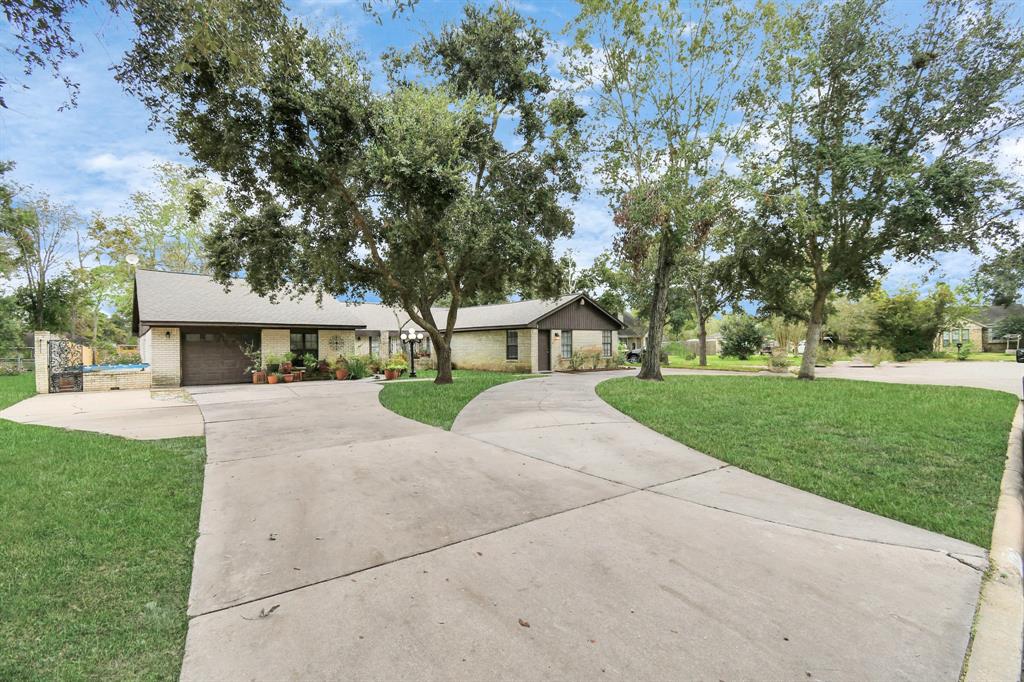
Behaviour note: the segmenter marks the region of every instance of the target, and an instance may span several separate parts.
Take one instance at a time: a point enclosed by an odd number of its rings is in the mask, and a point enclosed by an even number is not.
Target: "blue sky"
[[[131,40],[133,30],[127,17],[111,15],[99,2],[75,12],[71,22],[83,48],[82,56],[65,64],[65,71],[81,84],[78,108],[57,111],[67,94],[62,84],[42,72],[21,79],[8,54],[0,54],[0,69],[12,77],[12,86],[28,84],[29,90],[7,90],[8,110],[0,110],[0,158],[16,162],[13,178],[87,214],[97,211],[110,215],[120,211],[132,192],[153,187],[152,165],[162,161],[189,162],[163,129],[149,130],[149,115],[142,105],[121,91],[110,70]],[[461,1],[422,0],[414,10],[393,19],[386,13],[380,26],[362,11],[358,0],[293,0],[288,6],[310,26],[342,28],[373,65],[384,48],[409,46],[425,33],[460,15]],[[583,267],[610,245],[614,231],[608,207],[592,184],[573,207],[576,218],[576,236],[560,244],[562,251],[571,247]],[[942,254],[939,269],[896,264],[885,283],[888,289],[942,278],[954,284],[972,273],[977,260],[968,253]],[[575,3],[564,1],[515,3],[521,12],[533,16],[558,39],[566,40],[560,33],[575,13]],[[1024,137],[1004,142],[1007,163],[1024,155]]]

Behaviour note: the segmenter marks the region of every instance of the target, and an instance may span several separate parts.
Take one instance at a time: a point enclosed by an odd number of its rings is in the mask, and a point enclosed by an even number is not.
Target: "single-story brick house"
[[[646,343],[647,329],[644,323],[629,312],[624,312],[622,316],[624,327],[618,334],[619,341],[625,345],[628,350],[640,350],[646,348]]]
[[[957,343],[970,343],[975,351],[1002,353],[1011,352],[1016,349],[1016,341],[1009,341],[1004,338],[996,338],[994,332],[996,325],[1006,317],[1024,315],[1024,304],[1013,304],[1006,306],[981,306],[973,314],[956,324],[939,332],[934,345],[936,351],[955,351]]]
[[[312,353],[320,359],[333,360],[339,356],[372,355],[384,358],[402,350],[399,337],[402,330],[417,329],[404,311],[373,303],[347,303],[326,297],[319,305],[314,297],[284,298],[275,303],[252,292],[244,280],[235,280],[229,292],[206,275],[138,270],[135,278],[133,324],[143,361],[151,366],[153,386],[235,383],[248,381],[246,347],[259,348],[265,357],[287,353]],[[603,357],[612,357],[618,349],[618,333],[625,325],[584,294],[571,294],[552,300],[531,300],[461,308],[452,342],[452,359],[457,367],[530,372],[542,372],[564,367],[574,352],[586,348],[599,349]],[[446,308],[432,310],[436,320],[446,319]]]

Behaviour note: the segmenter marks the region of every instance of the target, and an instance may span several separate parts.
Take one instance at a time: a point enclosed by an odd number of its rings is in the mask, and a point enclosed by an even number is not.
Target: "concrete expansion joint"
[[[949,558],[962,564],[980,573],[984,573],[986,572],[985,568],[965,560],[950,552],[945,552],[945,555]]]
[[[785,522],[773,519],[750,514],[726,508],[669,495],[660,491],[651,489],[643,491],[669,497],[678,501],[698,506],[736,515],[771,524],[823,535],[872,544],[896,547],[913,550],[943,554],[975,570],[979,570],[977,567],[957,557],[950,555],[945,551],[932,548],[893,542],[864,537],[843,534]]]
[[[634,488],[626,491],[566,509],[539,516],[437,546],[384,561],[352,571],[332,576],[290,588],[250,598],[231,604],[188,615],[189,621],[213,614],[243,607],[261,601],[292,593],[326,583],[359,575],[372,570],[436,552],[546,519],[566,514],[642,491]]]
[[[651,489],[653,488],[701,476],[710,473],[716,472],[734,466],[726,463],[709,469],[690,474],[674,479],[667,481],[655,483],[641,489],[650,492],[654,492],[658,494],[663,494],[659,492]]]

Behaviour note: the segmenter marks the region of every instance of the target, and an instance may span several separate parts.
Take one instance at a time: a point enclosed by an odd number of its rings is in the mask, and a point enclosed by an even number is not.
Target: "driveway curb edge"
[[[993,530],[989,572],[982,586],[972,644],[967,654],[963,679],[967,682],[982,682],[990,680],[1020,680],[1022,668],[1022,646],[1024,642],[1024,569],[1021,564],[1024,553],[1024,401],[1018,405],[1009,436],[1005,467],[1002,479]]]

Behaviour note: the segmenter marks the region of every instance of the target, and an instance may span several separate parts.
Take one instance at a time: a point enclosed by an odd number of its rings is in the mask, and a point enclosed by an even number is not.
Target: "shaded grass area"
[[[430,425],[449,430],[461,410],[478,394],[494,386],[525,378],[531,375],[468,370],[453,370],[453,384],[437,385],[430,381],[396,381],[385,385],[379,393],[379,400],[384,407],[405,417]],[[437,375],[434,371],[417,372],[421,378],[432,378]]]
[[[1017,401],[1013,395],[979,389],[820,379],[810,382],[771,377],[675,376],[658,383],[625,378],[598,384],[597,393],[617,409],[662,434],[743,469],[846,504],[985,547],[989,545],[1010,427]]]
[[[0,421],[0,609],[0,679],[105,679],[172,680],[178,678],[187,625],[186,609],[201,495],[205,447],[203,438],[181,438],[156,441],[133,441],[117,437]],[[0,407],[5,407],[33,393],[33,376],[0,377]]]

